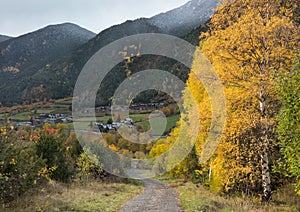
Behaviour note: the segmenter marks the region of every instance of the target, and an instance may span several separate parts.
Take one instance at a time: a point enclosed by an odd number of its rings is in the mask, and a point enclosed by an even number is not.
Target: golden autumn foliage
[[[153,166],[153,170],[158,174],[167,172],[167,175],[171,177],[190,178],[193,171],[198,168],[198,159],[193,148],[190,142],[190,138],[188,135],[185,122],[182,122],[183,116],[182,116],[180,121],[178,121],[177,126],[171,133],[169,137],[159,139],[153,146],[149,154],[149,157],[154,159],[155,158]]]
[[[120,148],[113,144],[109,145],[109,148],[114,151],[117,152],[118,152]]]
[[[291,70],[295,62],[295,56],[299,48],[300,33],[295,11],[298,6],[296,1],[280,1],[238,0],[234,1],[226,0],[221,3],[211,21],[210,26],[210,31],[201,35],[205,40],[200,46],[201,50],[211,61],[224,86],[226,97],[226,106],[227,118],[224,133],[219,146],[215,154],[208,163],[202,165],[212,171],[209,177],[211,189],[218,192],[241,191],[247,194],[256,193],[263,189],[263,200],[269,200],[271,195],[270,180],[270,166],[274,163],[276,151],[275,147],[276,143],[274,132],[276,125],[275,119],[280,107],[277,90],[275,84],[277,77],[283,73]],[[210,98],[201,84],[194,75],[201,67],[199,62],[200,58],[196,57],[187,84],[197,102],[199,109],[199,121],[200,131],[196,144],[196,151],[199,157],[210,129],[211,119],[211,106]],[[185,104],[188,103],[189,96],[185,94]],[[189,119],[195,117],[191,113]]]

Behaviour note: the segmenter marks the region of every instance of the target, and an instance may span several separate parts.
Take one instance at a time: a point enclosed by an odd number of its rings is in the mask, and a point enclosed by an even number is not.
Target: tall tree
[[[274,84],[276,76],[280,73],[284,72],[294,65],[295,52],[299,49],[299,28],[295,21],[294,9],[297,5],[289,4],[285,1],[277,0],[267,0],[263,1],[257,0],[225,0],[221,4],[211,22],[211,29],[208,33],[204,34],[206,41],[202,47],[205,54],[210,58],[226,89],[228,105],[229,121],[232,125],[227,127],[223,140],[240,146],[247,138],[251,137],[249,144],[255,145],[255,149],[260,158],[261,170],[261,179],[263,191],[262,197],[263,201],[269,201],[271,197],[271,181],[269,165],[269,154],[274,143],[273,129],[275,125],[275,116],[278,111],[279,104],[275,85]]]

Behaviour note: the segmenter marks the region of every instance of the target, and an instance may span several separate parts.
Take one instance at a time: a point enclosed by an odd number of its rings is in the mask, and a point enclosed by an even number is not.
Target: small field
[[[130,115],[131,119],[132,118],[136,125],[138,125],[142,126],[145,131],[148,131],[150,129],[149,116],[151,114],[133,114],[135,115]],[[171,131],[169,130],[174,127],[180,118],[180,115],[175,115],[167,117],[167,123],[165,132]]]
[[[38,190],[31,190],[14,201],[4,207],[0,208],[0,211],[13,211],[17,212],[22,211],[26,212],[37,211],[50,211],[48,212],[57,211],[97,211],[110,212],[117,211],[125,203],[130,200],[143,190],[143,187],[141,183],[136,184],[114,183],[106,183],[90,182],[92,183],[83,184],[75,183],[66,185],[58,183],[52,185],[48,185],[47,188],[41,188]]]
[[[23,113],[19,113],[10,117],[12,120],[22,121],[26,121],[30,120],[30,119],[33,114],[33,112],[21,112]]]

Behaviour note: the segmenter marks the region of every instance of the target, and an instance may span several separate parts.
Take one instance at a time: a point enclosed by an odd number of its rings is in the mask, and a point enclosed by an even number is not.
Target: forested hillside
[[[134,20],[129,20],[117,25],[112,26],[102,31],[97,35],[79,27],[69,23],[55,26],[50,26],[5,42],[0,44],[0,102],[4,105],[9,106],[26,103],[28,104],[39,101],[44,100],[65,98],[73,95],[73,90],[78,76],[86,62],[100,49],[112,42],[127,36],[144,33],[162,33],[181,37],[194,44],[198,43],[198,34],[194,34],[205,29],[199,26],[209,21],[210,17],[214,12],[213,9],[217,4],[217,0],[192,0],[178,8],[155,16],[151,18],[141,18]],[[129,67],[132,73],[146,69],[150,67],[155,68],[164,68],[164,70],[171,71],[182,79],[186,79],[188,69],[181,71],[177,69],[178,64],[174,61],[159,57],[144,57],[134,61]],[[102,105],[108,105],[115,89],[127,77],[126,74],[125,62],[115,67],[106,78],[99,90],[99,94],[97,100],[97,104]]]

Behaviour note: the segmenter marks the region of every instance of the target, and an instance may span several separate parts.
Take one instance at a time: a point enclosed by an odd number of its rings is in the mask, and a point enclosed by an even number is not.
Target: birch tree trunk
[[[266,99],[265,95],[263,89],[260,93],[260,102],[261,122],[261,134],[259,140],[261,148],[260,158],[261,158],[262,178],[262,189],[263,187],[262,201],[265,202],[269,201],[271,198],[271,186],[270,171],[269,167],[268,150],[268,134],[267,136],[268,131],[266,121],[266,108],[267,108],[266,103]]]

